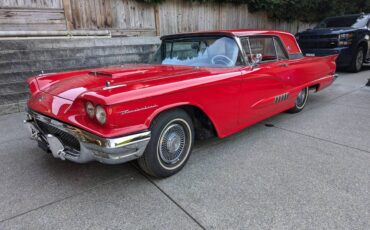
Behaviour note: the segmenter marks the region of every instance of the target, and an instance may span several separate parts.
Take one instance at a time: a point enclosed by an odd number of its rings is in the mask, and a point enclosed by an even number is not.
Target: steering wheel
[[[213,64],[222,64],[226,66],[228,66],[232,64],[233,62],[230,58],[224,55],[214,55],[216,56],[212,57],[211,62]]]

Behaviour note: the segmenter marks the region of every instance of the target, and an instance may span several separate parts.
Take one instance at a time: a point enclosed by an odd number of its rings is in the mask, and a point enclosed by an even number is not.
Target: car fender
[[[212,117],[204,108],[204,107],[196,103],[192,102],[178,102],[176,103],[168,104],[160,107],[154,110],[148,118],[146,119],[145,124],[146,127],[150,128],[151,125],[153,121],[157,116],[163,112],[173,109],[180,108],[183,106],[190,106],[198,108],[200,110],[209,118],[213,125],[216,130],[217,134],[219,132],[219,128],[217,124]]]

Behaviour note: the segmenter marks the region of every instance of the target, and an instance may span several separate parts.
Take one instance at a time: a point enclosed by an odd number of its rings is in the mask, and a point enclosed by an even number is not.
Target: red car
[[[28,112],[26,122],[30,129],[32,138],[36,140],[41,148],[52,153],[55,157],[81,163],[96,161],[108,164],[117,164],[137,159],[139,165],[146,173],[158,177],[165,177],[175,174],[184,166],[189,157],[196,138],[202,139],[215,135],[221,138],[225,137],[283,111],[300,112],[305,106],[309,93],[309,89],[322,90],[331,84],[335,78],[336,56],[318,57],[304,57],[292,34],[280,31],[244,30],[232,30],[171,35],[162,37],[162,43],[150,64],[140,65],[128,65],[51,74],[44,74],[28,79],[31,95],[28,104]]]

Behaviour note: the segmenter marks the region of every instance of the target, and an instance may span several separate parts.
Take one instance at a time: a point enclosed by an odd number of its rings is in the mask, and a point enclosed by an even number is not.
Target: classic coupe
[[[79,163],[97,161],[107,164],[117,164],[136,160],[144,172],[156,177],[169,177],[183,168],[190,156],[195,140],[215,136],[223,138],[274,115],[284,111],[295,113],[299,112],[305,107],[310,89],[318,91],[330,86],[336,77],[336,55],[321,57],[304,57],[293,35],[287,32],[263,30],[226,30],[220,31],[189,33],[163,36],[161,44],[150,64],[114,66],[110,67],[40,75],[29,78],[30,97],[25,121],[30,131],[31,137],[38,142],[39,147],[52,154],[54,157]]]

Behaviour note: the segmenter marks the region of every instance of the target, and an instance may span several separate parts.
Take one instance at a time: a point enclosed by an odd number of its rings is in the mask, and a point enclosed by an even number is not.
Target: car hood
[[[37,77],[38,86],[41,91],[58,97],[73,101],[78,97],[89,96],[102,97],[111,97],[115,95],[130,91],[139,91],[145,89],[176,83],[183,82],[187,80],[209,76],[213,74],[218,74],[224,72],[223,68],[214,69],[185,66],[159,65],[132,65],[130,66],[119,66],[71,72],[53,74],[41,75]]]
[[[344,27],[342,28],[319,28],[309,29],[305,31],[298,33],[298,35],[308,35],[312,36],[319,35],[337,35],[345,33],[348,33],[356,31],[356,29],[351,27]]]

